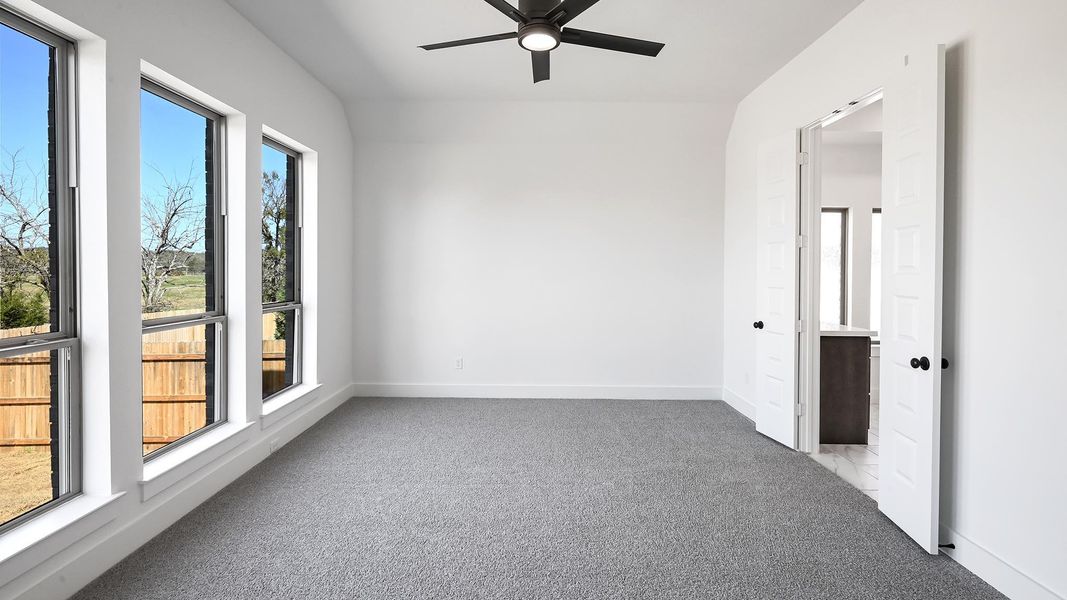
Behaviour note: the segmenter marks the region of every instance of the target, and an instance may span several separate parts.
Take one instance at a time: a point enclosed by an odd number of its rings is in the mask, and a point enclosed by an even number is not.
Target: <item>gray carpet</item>
[[[589,598],[594,599],[982,599],[1003,597],[948,558],[927,556],[878,511],[876,503],[802,454],[789,451],[756,434],[751,423],[722,403],[688,402],[427,400],[352,400],[83,590],[77,599],[233,599]]]

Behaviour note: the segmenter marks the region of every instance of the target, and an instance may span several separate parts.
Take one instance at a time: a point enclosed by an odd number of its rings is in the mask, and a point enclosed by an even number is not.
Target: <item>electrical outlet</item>
[[[464,360],[462,357],[459,357],[455,358],[454,366],[456,370],[463,370],[464,368]]]

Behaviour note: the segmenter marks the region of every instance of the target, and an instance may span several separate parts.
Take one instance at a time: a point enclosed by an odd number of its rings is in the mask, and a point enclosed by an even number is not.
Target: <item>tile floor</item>
[[[818,453],[811,454],[812,458],[875,500],[878,500],[878,469],[879,439],[877,434],[879,419],[879,404],[871,404],[871,420],[868,445],[854,445],[822,444]]]

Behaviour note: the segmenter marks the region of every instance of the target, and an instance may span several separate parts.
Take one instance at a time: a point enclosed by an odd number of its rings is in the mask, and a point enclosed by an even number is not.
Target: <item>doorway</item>
[[[836,123],[882,100],[881,212],[870,219],[880,221],[882,270],[878,309],[877,498],[878,508],[929,553],[938,552],[941,370],[947,364],[941,356],[944,218],[945,47],[940,44],[900,56],[900,61],[886,67],[884,90],[862,98],[799,131],[793,129],[761,142],[756,157],[756,345],[755,430],[789,448],[815,453],[821,443],[821,370],[823,330],[820,325],[822,213],[821,183],[822,134]],[[846,322],[854,318],[863,310],[854,306],[844,312]],[[842,249],[841,262],[855,266],[858,262]],[[841,305],[850,306],[846,293],[841,295]],[[847,381],[862,382],[862,377],[851,376]],[[865,416],[869,434],[870,413]]]
[[[880,440],[878,432],[880,411],[879,396],[880,320],[882,311],[881,274],[882,145],[883,141],[882,94],[880,90],[855,101],[802,130],[802,147],[808,155],[809,179],[801,213],[801,228],[808,230],[813,258],[808,270],[801,269],[801,288],[810,290],[807,298],[817,315],[808,348],[801,346],[801,364],[811,364],[810,373],[801,373],[802,386],[807,374],[810,412],[807,436],[801,435],[812,458],[876,501],[878,497]],[[805,361],[805,349],[811,358]]]

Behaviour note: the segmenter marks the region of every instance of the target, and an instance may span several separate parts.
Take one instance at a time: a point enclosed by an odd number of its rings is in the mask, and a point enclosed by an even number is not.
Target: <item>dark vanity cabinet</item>
[[[871,338],[867,336],[821,336],[820,380],[820,444],[867,444],[870,421],[870,402]]]

